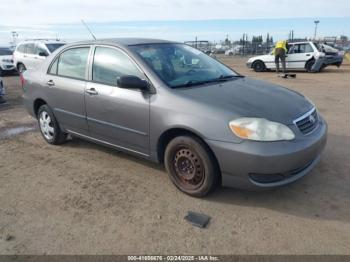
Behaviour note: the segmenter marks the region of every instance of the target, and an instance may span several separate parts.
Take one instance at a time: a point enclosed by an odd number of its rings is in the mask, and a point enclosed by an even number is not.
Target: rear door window
[[[293,53],[309,53],[313,52],[313,50],[312,46],[308,43],[304,44],[296,44],[293,50]]]
[[[58,61],[57,69],[57,73],[60,77],[61,76],[79,79],[85,79],[86,74],[87,62],[89,54],[90,47],[76,47],[78,48],[73,48],[66,51],[61,54]]]

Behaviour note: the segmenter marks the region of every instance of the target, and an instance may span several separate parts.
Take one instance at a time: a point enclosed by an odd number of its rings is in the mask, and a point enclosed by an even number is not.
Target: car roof
[[[151,44],[172,43],[179,43],[177,42],[164,40],[147,38],[111,38],[109,39],[101,39],[93,40],[81,41],[70,44],[73,45],[94,44],[107,44],[123,46],[127,47],[128,46],[138,45],[147,44]]]
[[[26,40],[19,43],[18,46],[20,45],[27,44],[39,43],[52,44],[64,44],[67,42],[59,40],[42,39],[38,39],[36,40]]]

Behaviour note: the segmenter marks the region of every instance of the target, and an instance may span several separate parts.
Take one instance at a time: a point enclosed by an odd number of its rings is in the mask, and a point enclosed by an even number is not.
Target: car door
[[[312,58],[313,53],[313,49],[309,43],[303,43],[299,44],[294,44],[293,48],[289,50],[288,56],[286,60],[287,64],[288,69],[305,69],[305,65],[308,60]]]
[[[117,48],[105,46],[96,46],[94,52],[91,69],[91,81],[87,84],[85,96],[85,100],[87,119],[89,128],[90,136],[96,139],[121,148],[144,155],[149,155],[149,101],[150,93],[139,90],[121,88],[117,86],[117,78],[124,75],[133,75],[143,79],[146,78],[139,68],[129,56],[123,51]]]
[[[23,62],[26,68],[26,69],[31,70],[34,68],[35,68],[35,57],[36,47],[35,43],[30,43],[26,44],[26,51],[24,55],[23,56]]]
[[[90,46],[76,46],[65,50],[57,56],[50,66],[44,83],[47,87],[48,104],[51,106],[58,121],[63,128],[69,131],[84,135],[88,135],[88,128],[86,119],[84,99],[84,94],[87,81],[86,81],[88,74],[88,60],[90,53]]]

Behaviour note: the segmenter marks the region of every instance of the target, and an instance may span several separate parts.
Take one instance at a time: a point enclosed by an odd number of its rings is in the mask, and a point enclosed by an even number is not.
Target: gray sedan
[[[49,143],[55,145],[65,142],[69,134],[124,151],[165,165],[171,180],[180,190],[190,195],[199,197],[204,196],[220,184],[240,188],[269,188],[288,184],[304,176],[315,166],[326,143],[327,125],[313,104],[305,96],[286,88],[243,76],[196,49],[180,43],[149,39],[132,39],[128,38],[88,41],[66,45],[52,54],[38,70],[25,72],[21,77],[25,103],[30,114],[37,118],[43,138]]]

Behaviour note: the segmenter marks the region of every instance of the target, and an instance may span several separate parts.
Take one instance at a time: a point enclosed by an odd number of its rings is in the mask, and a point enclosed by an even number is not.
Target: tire
[[[24,64],[20,63],[17,65],[17,69],[19,73],[24,73],[22,72],[26,71],[26,68]]]
[[[265,71],[266,67],[264,62],[260,61],[255,61],[257,62],[254,62],[252,66],[255,72],[261,72]]]
[[[179,190],[191,196],[198,197],[204,197],[217,187],[220,176],[219,169],[216,160],[205,144],[199,139],[193,136],[179,136],[170,141],[166,148],[164,159],[165,166],[171,180]]]
[[[37,116],[39,127],[39,128],[44,139],[50,144],[54,145],[58,145],[63,143],[66,141],[67,135],[66,133],[62,132],[56,119],[52,111],[48,105],[44,104],[39,108]]]
[[[313,59],[310,60],[306,62],[308,63],[305,64],[305,68],[307,71],[308,72],[313,72],[312,69],[313,65],[315,64],[315,60]]]

